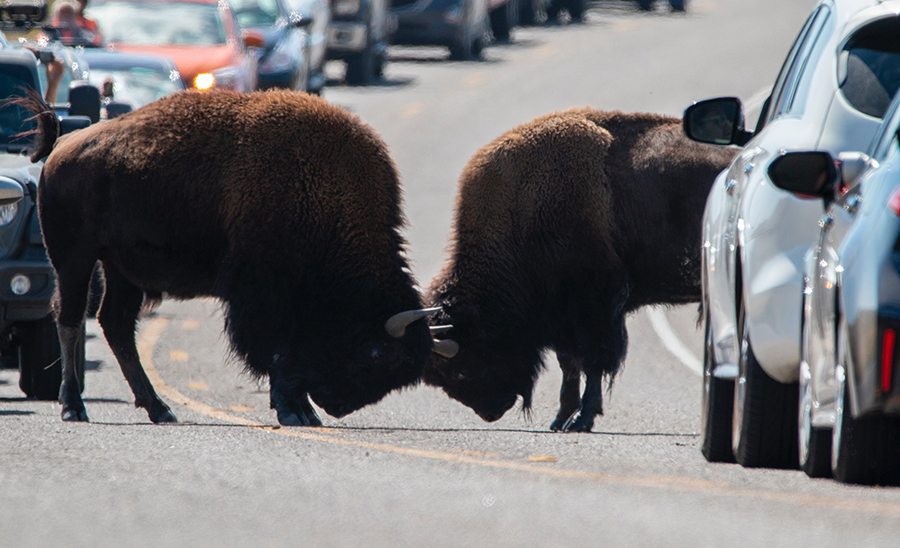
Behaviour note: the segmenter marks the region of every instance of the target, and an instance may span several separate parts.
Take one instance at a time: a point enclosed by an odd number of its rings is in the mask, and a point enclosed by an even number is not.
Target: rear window
[[[188,2],[95,1],[91,3],[86,11],[87,16],[96,20],[107,41],[142,46],[167,45],[205,46],[226,44],[228,39],[222,17],[216,4],[205,4]]]
[[[891,17],[871,24],[857,31],[844,48],[840,58],[841,92],[850,104],[860,112],[878,118],[883,117],[900,85],[900,17]]]

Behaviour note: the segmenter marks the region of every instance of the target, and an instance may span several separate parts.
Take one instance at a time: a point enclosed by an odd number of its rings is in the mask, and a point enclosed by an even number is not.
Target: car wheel
[[[713,349],[713,339],[709,315],[707,311],[705,322],[705,330],[703,386],[701,413],[701,452],[708,462],[734,462],[734,456],[732,448],[732,416],[734,393],[734,381],[727,379],[718,379],[713,376],[715,364]]]
[[[518,24],[524,26],[533,26],[539,23],[542,19],[546,17],[542,0],[519,0],[518,11]]]
[[[511,16],[512,7],[516,0],[511,0],[506,3],[491,11],[489,15],[491,28],[493,35],[496,40],[505,41],[509,40],[513,24]]]
[[[651,10],[653,4],[653,0],[636,0],[640,10],[648,11]]]
[[[897,484],[899,463],[897,457],[898,447],[900,443],[900,422],[895,418],[882,415],[854,418],[850,409],[848,373],[846,329],[842,324],[838,333],[838,346],[837,350],[839,361],[835,369],[835,422],[832,433],[832,444],[831,465],[833,478],[844,483],[871,485],[878,484]]]
[[[674,11],[685,11],[687,2],[687,0],[669,0],[669,4]]]
[[[746,467],[797,468],[797,437],[798,389],[796,383],[782,384],[768,376],[762,369],[754,355],[744,305],[742,301],[738,321],[738,329],[741,334],[738,367],[739,371],[735,386],[732,432],[732,444],[736,461]]]
[[[568,0],[567,7],[570,17],[572,22],[582,22],[584,18],[584,14],[586,9],[586,0]]]
[[[800,368],[798,429],[798,452],[800,467],[808,476],[814,478],[831,476],[831,451],[832,431],[827,428],[817,428],[812,425],[812,407],[813,399],[810,368],[807,362],[803,359]]]
[[[51,314],[42,319],[32,322],[24,322],[16,325],[15,329],[18,348],[19,384],[21,390],[26,396],[49,401],[58,400],[62,374],[60,345],[55,322]],[[76,350],[76,368],[80,385],[83,391],[84,383],[84,332],[83,330]]]
[[[376,64],[375,44],[369,43],[363,51],[350,55],[347,59],[347,69],[345,78],[347,83],[355,86],[368,85],[374,80]]]

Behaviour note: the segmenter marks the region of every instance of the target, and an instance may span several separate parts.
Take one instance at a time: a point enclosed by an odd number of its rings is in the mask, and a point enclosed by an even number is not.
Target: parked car
[[[488,40],[489,24],[486,0],[392,0],[392,13],[397,17],[398,27],[391,40],[393,44],[416,45],[439,45],[449,47],[451,59],[466,60],[479,57]]]
[[[83,59],[87,64],[90,83],[101,90],[103,107],[101,119],[110,119],[175,92],[187,89],[173,61],[169,58],[157,55],[128,53],[115,51],[95,50],[84,50]]]
[[[0,365],[20,369],[19,387],[27,396],[47,400],[57,400],[61,381],[60,346],[51,309],[51,299],[54,289],[54,275],[45,250],[36,211],[36,201],[41,165],[32,163],[29,154],[34,145],[33,136],[22,134],[32,129],[35,123],[32,113],[7,100],[24,96],[30,89],[44,96],[46,90],[45,65],[59,55],[68,60],[68,51],[54,46],[29,44],[29,49],[10,43],[3,38],[0,50]],[[66,64],[63,81],[66,87],[59,92],[68,101],[56,105],[62,134],[85,127],[91,123],[91,117],[99,115],[99,91],[85,83],[82,69]],[[43,3],[35,2],[25,16],[19,11],[20,26],[38,24],[47,15]],[[76,368],[83,381],[84,367],[84,336],[78,345]],[[10,19],[8,10],[20,7],[0,3],[0,28]],[[70,116],[67,111],[73,108],[89,116]],[[96,113],[86,112],[90,103],[96,106]]]
[[[799,198],[772,185],[763,166],[782,150],[815,150],[832,152],[864,148],[872,140],[891,97],[899,83],[895,80],[873,85],[872,68],[897,54],[898,0],[822,0],[817,4],[787,56],[753,133],[743,130],[743,107],[737,98],[720,98],[695,104],[686,110],[683,123],[688,136],[702,142],[744,146],[730,167],[719,176],[711,189],[703,219],[702,268],[702,303],[705,332],[704,384],[701,422],[703,455],[710,461],[737,461],[745,466],[797,467],[797,414],[803,257],[816,238],[816,222],[822,213],[821,203]]]
[[[366,85],[382,77],[387,58],[387,52],[390,36],[394,29],[394,21],[391,16],[389,0],[331,0],[332,19],[328,37],[328,58],[344,60],[347,66],[345,80],[352,85]]]
[[[827,208],[819,223],[817,242],[806,258],[803,296],[800,377],[799,441],[802,468],[811,477],[833,476],[844,483],[900,484],[900,345],[897,338],[900,327],[900,143],[900,97],[898,93],[875,141],[866,154],[859,152],[841,153],[837,162],[826,152],[792,152],[775,159],[768,170],[774,185],[804,197],[819,196]],[[900,78],[900,54],[883,65],[887,77]],[[900,26],[896,27],[894,36],[900,36]]]
[[[300,91],[319,91],[322,87],[310,89],[311,72],[323,73],[323,66],[313,68],[310,63],[309,46],[309,37],[304,29],[313,21],[290,9],[284,0],[229,0],[237,22],[242,29],[258,33],[262,38],[262,47],[257,48],[258,56],[257,72],[259,89],[282,88]],[[319,78],[320,83],[324,85],[324,78]]]
[[[306,29],[308,44],[307,51],[311,68],[308,87],[312,92],[321,94],[326,81],[324,67],[327,60],[329,30],[332,18],[330,0],[286,0],[291,11],[299,13],[302,17],[310,22]]]
[[[243,37],[227,2],[216,0],[94,0],[87,6],[86,15],[96,20],[103,32],[108,46],[121,51],[163,55],[173,59],[186,86],[202,90],[219,87],[249,92],[257,87],[257,55],[251,48],[262,46],[262,38],[254,34]]]

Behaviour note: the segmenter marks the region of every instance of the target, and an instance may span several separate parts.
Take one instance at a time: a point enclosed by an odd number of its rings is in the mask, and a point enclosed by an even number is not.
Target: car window
[[[881,118],[885,113],[894,95],[900,86],[900,42],[897,38],[900,34],[900,17],[891,17],[873,23],[858,30],[845,45],[839,59],[839,74],[840,90],[849,103],[857,110],[870,116]]]
[[[30,142],[30,137],[14,137],[20,133],[29,131],[35,127],[31,113],[26,109],[18,105],[0,103],[0,141],[2,145]],[[14,65],[0,65],[0,101],[15,97],[21,97],[26,95],[26,90],[33,87],[33,81],[31,73],[25,67]]]
[[[814,67],[835,26],[830,17],[830,10],[822,5],[815,13],[787,71],[784,77],[782,86],[772,109],[772,118],[787,114],[798,115],[802,114]]]
[[[897,142],[897,133],[900,128],[900,94],[898,94],[892,102],[883,122],[875,136],[868,152],[869,156],[880,162],[887,156],[892,144]]]
[[[279,16],[279,8],[276,0],[230,0],[231,7],[238,24],[242,27],[261,27],[274,26]]]
[[[166,2],[163,6],[160,2],[122,1],[95,1],[90,4],[86,14],[97,21],[108,42],[116,42],[134,45],[175,45],[198,46],[219,45],[227,43],[227,34],[217,5],[188,2]]]

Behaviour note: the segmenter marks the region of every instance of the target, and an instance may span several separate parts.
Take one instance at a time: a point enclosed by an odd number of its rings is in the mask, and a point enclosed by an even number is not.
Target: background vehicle
[[[326,81],[324,67],[327,60],[329,29],[331,25],[331,5],[328,0],[286,0],[290,10],[298,13],[304,18],[312,22],[306,27],[307,39],[307,54],[309,58],[310,74],[308,88],[315,93],[321,93]]]
[[[743,150],[715,182],[709,196],[703,222],[703,310],[706,332],[702,427],[702,452],[709,461],[728,461],[734,458],[744,466],[793,467],[797,466],[797,405],[803,256],[816,239],[815,223],[821,215],[821,203],[800,199],[774,186],[760,166],[785,149],[838,151],[863,148],[871,141],[886,107],[870,108],[871,73],[853,52],[857,44],[867,44],[873,60],[888,54],[896,39],[895,21],[900,3],[869,0],[824,0],[816,6],[790,51],[761,114],[754,135],[744,131],[742,106],[737,99],[718,99],[696,104],[685,111],[686,134],[701,142],[743,145]],[[706,126],[723,128],[715,132]]]
[[[486,0],[393,0],[391,11],[398,19],[398,29],[392,37],[392,43],[410,45],[441,45],[449,47],[451,59],[467,60],[479,56],[487,42],[489,25]]]
[[[669,0],[669,3],[673,10],[678,11],[685,11],[688,1],[689,0]],[[637,4],[641,10],[651,10],[655,0],[637,0]]]
[[[39,59],[51,63],[54,51],[65,56],[63,49],[28,49],[11,45],[4,40],[0,53],[0,173],[0,363],[6,367],[19,367],[19,388],[28,396],[46,400],[57,400],[61,380],[60,347],[50,303],[54,288],[53,272],[45,251],[35,207],[41,164],[33,164],[28,156],[33,145],[30,136],[19,135],[35,127],[31,113],[14,104],[3,104],[6,99],[23,96],[29,89],[44,94],[46,90],[40,76],[45,70]],[[83,107],[85,91],[91,91],[80,78],[83,72],[68,65],[59,93],[74,104],[62,103],[55,105],[62,115],[68,107]],[[90,118],[61,115],[59,130],[63,133],[90,125]],[[44,9],[36,9],[19,21],[34,24],[40,22],[46,15]],[[78,369],[82,378],[84,373],[84,337],[77,348],[80,354]],[[99,91],[92,89],[97,113],[87,113],[99,118]],[[0,6],[0,20],[9,17],[8,6]]]
[[[156,54],[172,57],[186,86],[203,90],[212,87],[220,87],[249,92],[257,87],[257,54],[248,46],[261,46],[261,39],[254,35],[243,40],[228,3],[215,0],[93,0],[88,7],[85,15],[96,20],[103,32],[108,46],[121,51]]]
[[[309,45],[309,37],[304,29],[311,23],[311,19],[303,18],[300,13],[291,10],[283,0],[230,0],[236,20],[242,29],[259,33],[264,41],[262,47],[258,48],[258,85],[259,89],[284,88],[301,91],[319,91],[324,83],[324,77],[318,77],[319,88],[310,88],[311,73],[322,74],[323,66],[314,67],[310,64]]]
[[[83,56],[89,69],[89,82],[102,91],[104,111],[112,101],[120,105],[127,104],[129,110],[134,110],[144,105],[177,91],[184,90],[185,86],[172,60],[166,57],[146,54],[133,54],[113,51],[95,50],[86,50]],[[102,113],[100,118],[112,118],[123,113],[122,107],[114,107],[111,112]]]
[[[387,49],[389,38],[393,30],[393,24],[390,14],[390,0],[331,0],[332,19],[328,37],[328,58],[345,60],[347,67],[345,79],[350,85],[366,85],[382,77],[387,57]]]
[[[492,34],[495,39],[503,41],[510,39],[512,29],[519,24],[519,0],[488,0],[489,20]]]
[[[839,481],[869,484],[900,484],[900,347],[896,344],[900,325],[900,179],[900,145],[897,132],[900,127],[900,93],[868,153],[841,153],[836,170],[834,159],[826,152],[793,152],[776,159],[769,168],[774,185],[804,196],[820,196],[828,208],[820,221],[818,241],[806,258],[801,356],[799,430],[801,466],[812,477],[833,475]],[[892,74],[898,74],[900,57],[892,60]]]

